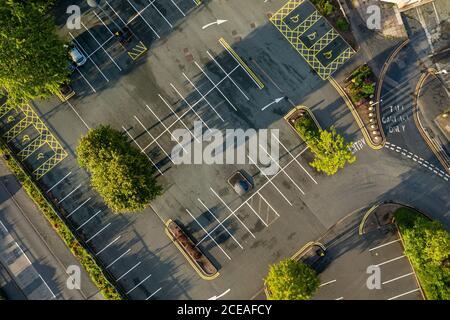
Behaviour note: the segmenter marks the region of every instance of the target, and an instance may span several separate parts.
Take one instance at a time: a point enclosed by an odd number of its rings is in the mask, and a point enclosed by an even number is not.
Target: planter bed
[[[312,112],[305,106],[297,106],[290,112],[285,116],[285,119],[293,130],[298,134],[303,141],[308,144],[307,142],[304,138],[298,131],[295,126],[295,125],[298,121],[299,120],[304,117],[307,117],[311,119],[315,125],[317,132],[322,129],[320,125]]]
[[[354,70],[346,80],[344,90],[350,98],[356,111],[374,144],[378,145],[383,142],[378,116],[379,103],[371,102],[371,99],[375,100],[375,90],[376,78],[369,66],[363,65]],[[372,85],[374,89],[372,95],[363,92],[361,88],[356,88],[353,82],[355,72],[362,69],[360,68],[366,68],[370,72],[367,76],[362,78],[361,82],[368,86]]]
[[[206,280],[211,280],[217,277],[219,274],[217,269],[205,255],[197,248],[192,240],[175,221],[169,220],[166,223],[166,233],[172,241],[188,260],[189,262],[201,277]]]

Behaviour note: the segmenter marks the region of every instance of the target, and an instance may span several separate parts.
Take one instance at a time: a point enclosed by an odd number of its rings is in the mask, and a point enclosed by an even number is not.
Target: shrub
[[[290,259],[286,259],[270,267],[269,272],[265,280],[266,287],[269,292],[269,300],[308,300],[311,298],[318,287],[320,282],[316,273],[312,268],[305,264]]]
[[[404,241],[405,253],[410,260],[415,270],[422,288],[427,299],[436,300],[450,300],[450,235],[439,222],[429,220],[420,214],[406,208],[401,208],[394,213],[394,217]]]
[[[336,20],[336,23],[337,29],[344,32],[349,30],[349,23],[344,18],[340,17]]]
[[[0,140],[0,154],[5,155],[6,162],[9,168],[15,175],[17,179],[22,185],[24,189],[50,223],[54,229],[81,264],[100,291],[105,298],[111,300],[121,300],[121,296],[114,286],[108,281],[105,275],[92,256],[84,247],[82,247],[69,228],[59,217],[52,206],[47,200],[41,191],[32,180],[30,176],[23,170],[21,166],[11,155],[7,147]]]
[[[144,154],[132,146],[121,132],[114,129],[109,126],[100,126],[89,131],[86,136],[82,137],[77,148],[78,161],[81,167],[85,168],[91,175],[91,182],[93,187],[97,190],[104,200],[107,205],[115,212],[130,212],[144,209],[149,206],[150,202],[154,199],[162,192],[162,188],[157,184],[153,176],[155,169],[150,165],[148,160]]]

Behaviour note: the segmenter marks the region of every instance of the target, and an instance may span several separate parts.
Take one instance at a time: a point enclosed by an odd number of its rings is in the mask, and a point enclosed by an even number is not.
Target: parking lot
[[[252,296],[259,288],[268,264],[291,254],[302,244],[316,238],[340,216],[360,203],[349,202],[330,211],[328,201],[317,201],[320,187],[332,202],[337,196],[330,189],[335,182],[313,172],[308,163],[312,158],[305,145],[281,117],[302,101],[321,116],[321,125],[326,127],[338,121],[338,125],[352,132],[348,139],[361,139],[351,115],[335,112],[342,102],[334,89],[309,67],[267,18],[284,6],[285,1],[274,1],[262,4],[256,1],[230,1],[226,4],[208,2],[197,7],[193,1],[176,1],[181,11],[169,0],[163,4],[173,9],[165,11],[154,2],[158,10],[149,2],[144,5],[130,0],[133,6],[126,1],[105,1],[101,9],[86,11],[81,30],[66,30],[67,39],[72,39],[90,59],[74,73],[73,86],[77,94],[66,103],[58,100],[36,101],[32,105],[68,155],[38,180],[125,294],[131,299],[205,299],[231,288],[226,298],[246,298]],[[89,177],[76,163],[75,149],[81,135],[100,123],[110,124],[123,132],[149,158],[149,164],[157,168],[158,181],[164,186],[165,194],[152,203],[152,208],[136,214],[113,215],[89,185]],[[193,144],[199,138],[194,130],[195,121],[202,124],[204,134],[209,129],[278,129],[280,134],[271,140],[280,147],[279,172],[271,177],[260,173],[264,166],[255,159],[248,158],[244,165],[174,165],[170,155],[174,147],[182,148],[173,138],[174,130],[186,129]],[[202,281],[163,232],[163,223],[168,219],[177,220],[186,228],[197,244],[219,269],[220,276],[212,282]],[[148,49],[137,56],[122,47],[113,36],[114,32],[126,25],[131,28],[136,38]],[[248,195],[240,197],[227,183],[228,178],[238,170],[244,170],[253,178],[254,188]],[[231,22],[202,30],[203,26],[216,20],[218,16]],[[270,154],[271,144],[264,151]]]
[[[332,246],[327,248],[327,254],[323,262],[318,264],[318,269],[325,269],[320,273],[321,284],[315,296],[317,300],[360,300],[423,300],[422,295],[411,265],[404,253],[402,244],[394,224],[387,228],[373,231],[360,237],[355,229]],[[374,275],[374,268],[379,268],[381,278],[379,283],[381,287],[369,289],[367,282],[371,284],[376,283],[370,277]]]

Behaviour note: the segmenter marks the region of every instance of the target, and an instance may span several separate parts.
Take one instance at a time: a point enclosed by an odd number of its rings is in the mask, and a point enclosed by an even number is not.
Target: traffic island
[[[201,278],[205,280],[212,280],[218,277],[219,275],[217,268],[213,265],[206,255],[198,248],[197,248],[192,240],[175,221],[169,219],[166,223],[165,231],[170,239],[181,252]]]

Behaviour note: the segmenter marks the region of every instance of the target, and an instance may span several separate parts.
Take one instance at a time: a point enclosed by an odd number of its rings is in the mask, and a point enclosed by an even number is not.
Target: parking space
[[[270,18],[271,21],[313,69],[318,73],[321,78],[325,80],[352,56],[355,52],[351,47],[318,12],[312,4],[306,0],[291,0]]]
[[[73,78],[74,85],[82,91],[83,85],[78,85],[77,81],[88,85],[90,91],[95,93],[117,77],[120,72],[128,68],[131,63],[139,58],[148,51],[149,46],[156,40],[174,28],[179,20],[183,19],[189,11],[198,5],[197,1],[187,0],[173,0],[167,1],[155,0],[144,2],[133,0],[120,1],[114,0],[104,1],[100,7],[91,9],[83,15],[80,30],[69,31],[67,36],[88,60],[85,64],[76,68]]]
[[[391,225],[387,229],[371,231],[368,235],[359,236],[356,231],[347,239],[334,246],[327,248],[327,254],[323,261],[318,263],[317,267],[320,271],[321,284],[315,298],[319,300],[351,300],[355,299],[386,300],[421,300],[422,296],[412,268],[405,254],[395,226]],[[374,277],[379,276],[379,281]]]
[[[1,134],[8,144],[17,151],[18,157],[30,170],[36,179],[40,179],[67,157],[67,153],[62,147],[58,141],[34,111],[31,106],[25,105],[15,108],[10,107],[6,102],[0,107],[0,122]]]

